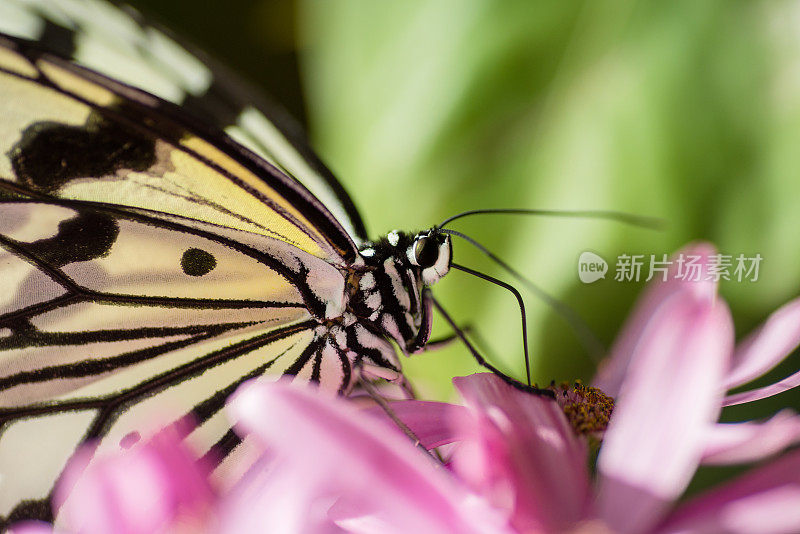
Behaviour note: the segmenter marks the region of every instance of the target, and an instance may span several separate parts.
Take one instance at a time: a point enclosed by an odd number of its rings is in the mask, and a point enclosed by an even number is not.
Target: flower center
[[[597,388],[584,385],[579,380],[571,384],[564,382],[558,384],[552,383],[547,388],[555,393],[555,400],[559,405],[577,434],[592,437],[601,438],[608,425],[609,419],[614,407],[614,399],[610,397]]]

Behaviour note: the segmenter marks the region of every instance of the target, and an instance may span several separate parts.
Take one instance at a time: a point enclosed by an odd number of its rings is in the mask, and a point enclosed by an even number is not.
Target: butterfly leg
[[[441,463],[441,459],[436,457],[433,453],[427,450],[413,430],[404,423],[392,409],[389,403],[380,393],[374,385],[360,376],[359,379],[359,385],[369,396],[383,411],[392,422],[411,440],[414,445],[439,464]]]

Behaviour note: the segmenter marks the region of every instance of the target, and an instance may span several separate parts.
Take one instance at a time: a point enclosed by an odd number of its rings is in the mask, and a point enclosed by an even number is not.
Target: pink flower
[[[786,355],[797,345],[800,320],[795,302],[778,311],[734,353],[732,321],[726,303],[716,295],[716,284],[711,281],[688,282],[672,278],[649,287],[612,350],[612,356],[597,377],[597,383],[618,398],[597,457],[595,481],[587,470],[586,443],[575,436],[557,404],[516,390],[492,375],[475,375],[455,380],[467,408],[452,438],[461,442],[451,458],[457,475],[497,507],[508,512],[513,527],[520,532],[550,532],[577,531],[634,533],[655,532],[800,532],[800,450],[754,469],[741,478],[682,504],[676,504],[701,463],[732,463],[760,459],[779,451],[800,438],[800,424],[794,413],[784,412],[763,423],[717,424],[719,413],[726,400],[726,388],[759,375]],[[704,272],[713,249],[703,244],[683,250],[686,255],[700,255]]]

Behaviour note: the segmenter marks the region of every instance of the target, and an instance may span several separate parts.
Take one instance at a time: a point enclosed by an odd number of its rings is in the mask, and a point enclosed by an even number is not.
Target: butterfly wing
[[[0,32],[34,41],[61,57],[180,106],[183,113],[191,114],[203,122],[217,127],[304,186],[329,209],[357,244],[366,240],[364,224],[350,197],[310,147],[299,125],[281,108],[228,69],[192,46],[181,42],[164,29],[153,25],[127,6],[122,10],[104,1],[88,0],[69,2],[58,0],[5,0],[0,6]]]
[[[189,439],[205,457],[223,459],[240,444],[221,412],[226,397],[245,379],[267,373],[283,373],[316,380],[332,391],[345,391],[352,382],[351,361],[331,347],[318,331],[319,319],[341,316],[345,289],[344,269],[356,255],[355,244],[334,217],[302,186],[224,135],[185,118],[175,107],[152,96],[104,78],[10,38],[0,41],[0,284],[0,518],[40,516],[47,510],[46,500],[52,484],[78,444],[88,439],[101,438],[101,447],[126,447],[147,433],[143,422],[157,415],[160,422],[191,421]]]

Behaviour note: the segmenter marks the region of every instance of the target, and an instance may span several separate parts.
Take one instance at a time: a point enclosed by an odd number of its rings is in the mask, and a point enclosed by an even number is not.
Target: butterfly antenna
[[[511,214],[573,218],[605,219],[639,227],[662,230],[666,227],[666,222],[662,219],[609,210],[564,210],[530,209],[496,208],[498,209],[478,209],[465,211],[449,217],[436,227],[440,229],[458,219],[470,216],[488,214]]]
[[[468,242],[522,283],[541,300],[552,309],[568,323],[573,330],[586,351],[594,361],[600,361],[605,352],[605,348],[594,333],[580,316],[573,309],[563,302],[553,297],[539,287],[474,239],[457,231],[449,229],[440,229],[440,232],[458,237]]]
[[[455,263],[451,263],[451,267],[494,284],[511,292],[517,300],[520,310],[522,326],[522,334],[527,384],[531,387],[531,382],[529,358],[526,312],[523,299],[518,290],[509,284],[488,275]]]
[[[487,369],[513,387],[517,389],[525,392],[547,397],[554,398],[553,391],[538,388],[529,384],[525,384],[505,374],[484,359],[481,354],[469,340],[463,331],[429,291],[428,296],[436,309],[453,329],[456,335],[464,344],[471,353],[479,365]]]

